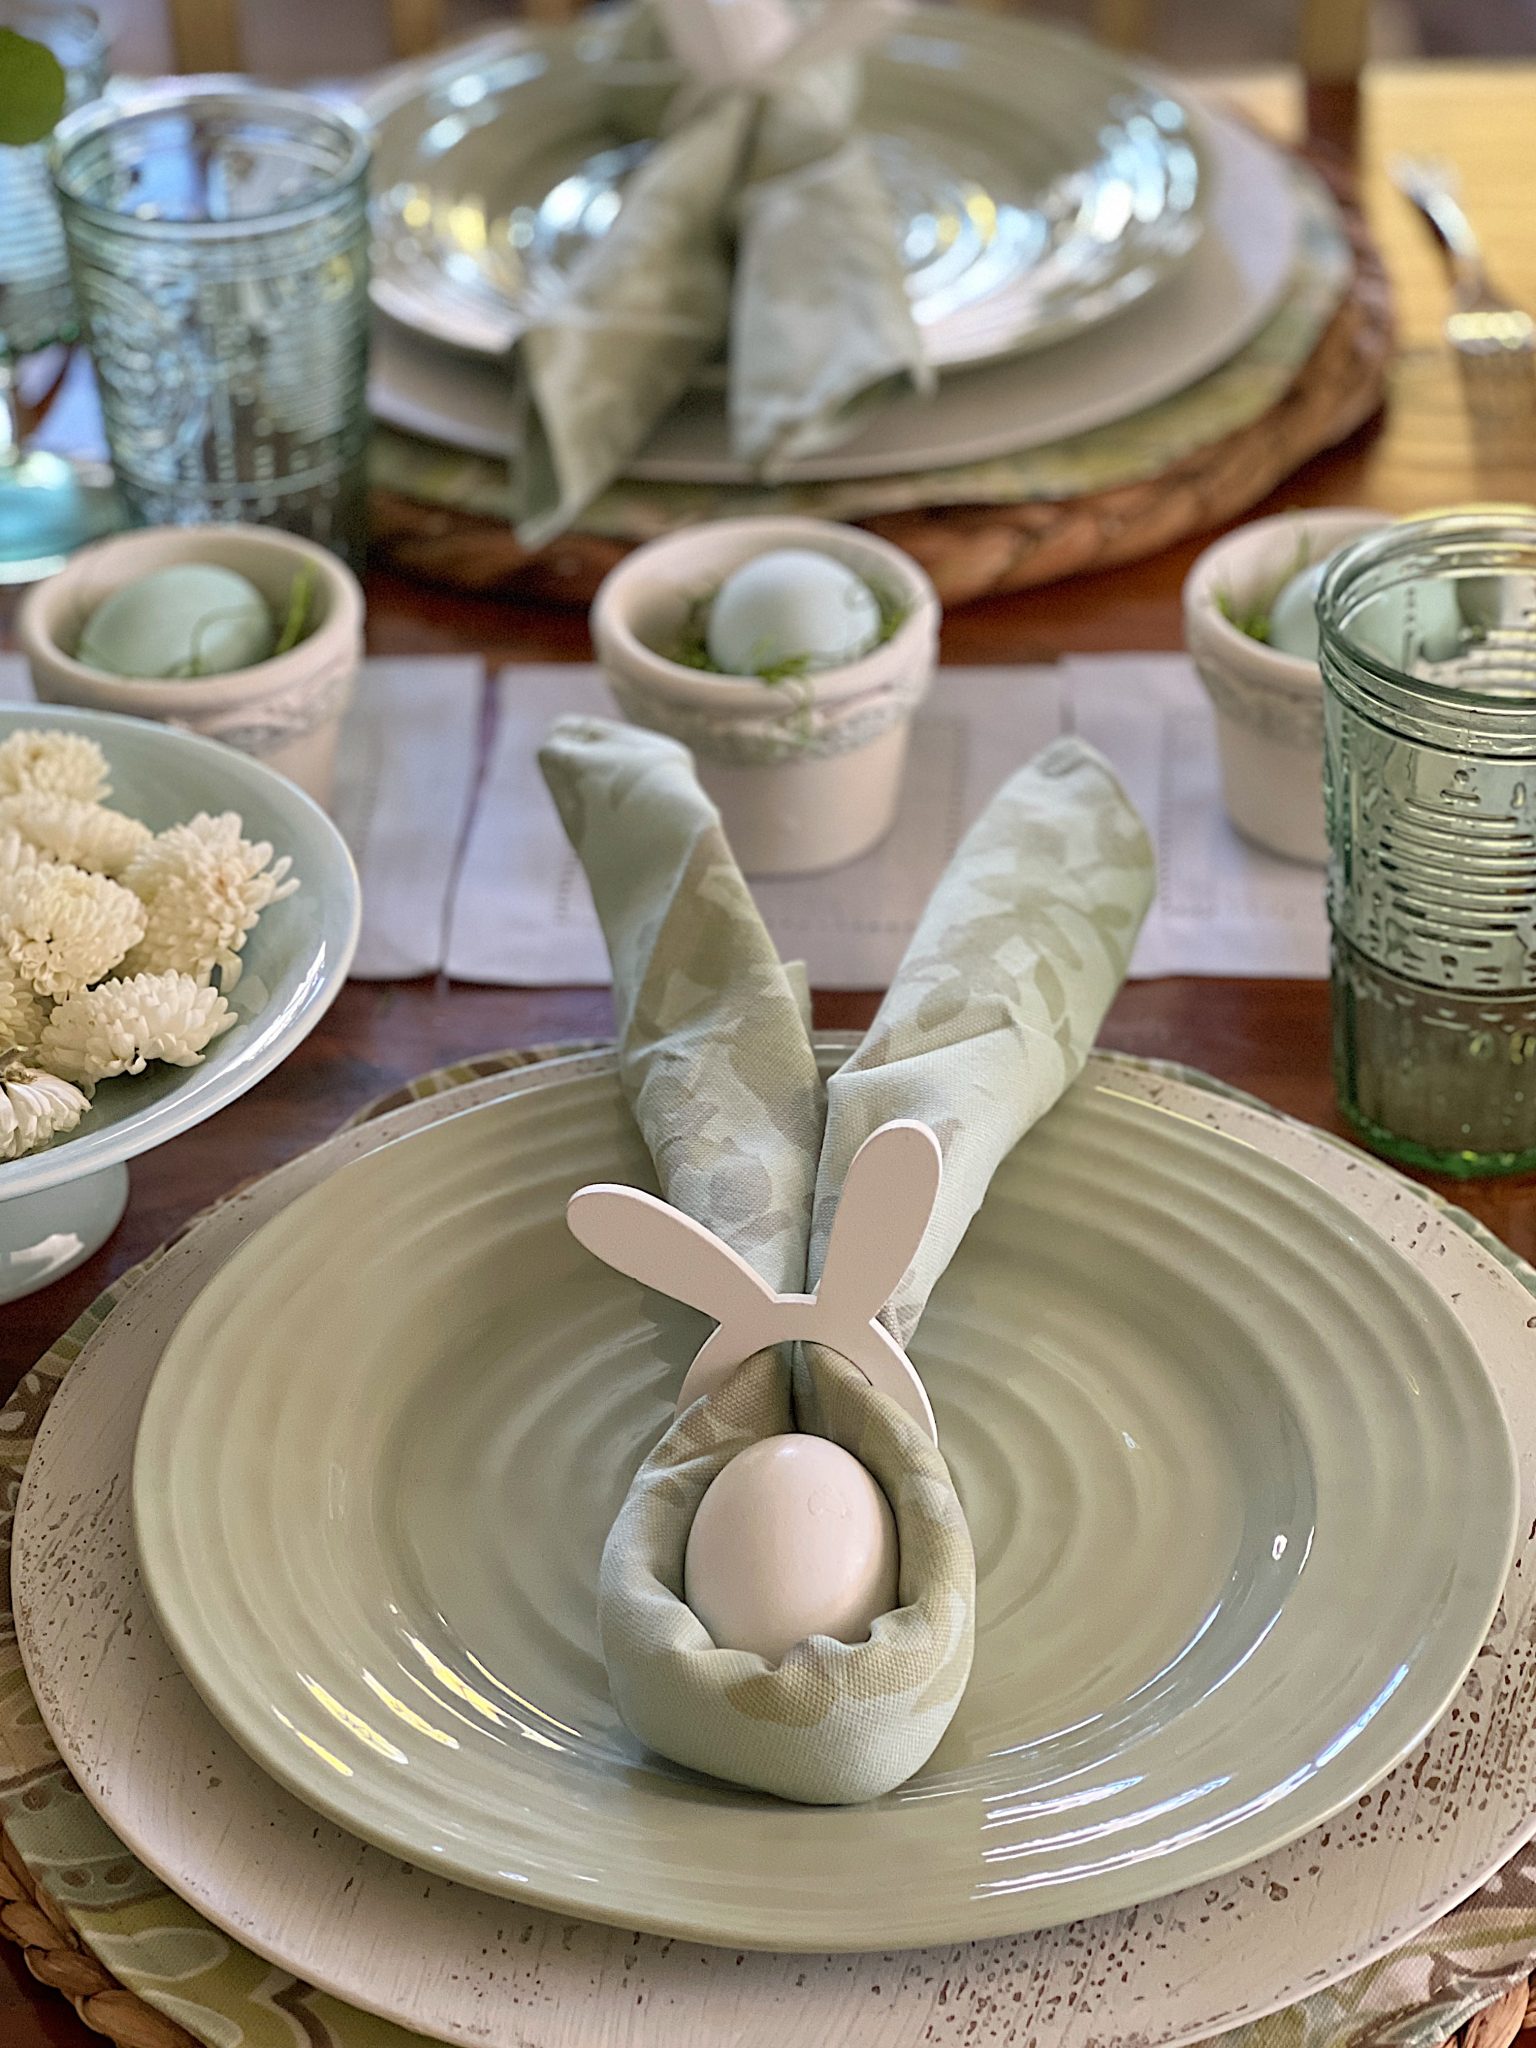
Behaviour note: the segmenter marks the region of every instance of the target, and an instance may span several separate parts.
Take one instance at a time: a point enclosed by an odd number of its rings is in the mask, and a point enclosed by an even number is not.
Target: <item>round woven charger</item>
[[[1379,1992],[1356,1999],[1356,1980],[1238,2031],[1245,2048],[1267,2048],[1272,2029],[1275,2048],[1300,2048],[1348,2040],[1353,2048],[1437,2048],[1454,2040],[1464,2048],[1510,2048],[1530,2015],[1536,2024],[1536,1982],[1527,1981],[1524,1964],[1469,1935],[1461,1939],[1447,1930],[1447,1951],[1435,1959],[1412,2004],[1382,2012]],[[123,2048],[199,2048],[199,2039],[130,1990],[85,1948],[62,1907],[34,1877],[17,1845],[0,1823],[0,1933],[21,1947],[34,1975],[69,1999],[84,2022]],[[161,1257],[157,1251],[86,1310],[37,1371],[23,1379],[4,1416],[19,1455],[9,1459],[9,1481],[0,1491],[0,1516],[13,1508],[27,1448],[62,1377],[132,1280]],[[590,1049],[587,1042],[485,1056],[428,1074],[374,1103],[349,1121],[347,1128],[455,1087],[559,1054]],[[320,2014],[305,2003],[277,2000],[296,2020],[303,2005],[302,2034],[315,2048],[335,2048],[336,2038]],[[1469,1216],[1450,1212],[1474,1238],[1536,1289],[1522,1265]],[[1253,1099],[1177,1066],[1148,1060],[1139,1064],[1246,1102]],[[1490,1881],[1479,1898],[1499,1893],[1503,1873]],[[25,1804],[29,1779],[11,1787]],[[1455,2033],[1446,2026],[1471,2012]]]
[[[1302,152],[1339,201],[1355,265],[1352,285],[1291,386],[1271,409],[1245,426],[1185,455],[1156,477],[1065,500],[918,509],[882,515],[860,522],[911,553],[929,572],[946,607],[1143,559],[1189,536],[1234,520],[1317,453],[1336,444],[1373,416],[1382,403],[1393,340],[1391,296],[1383,261],[1365,226],[1353,180],[1344,168],[1314,152]],[[524,549],[506,522],[377,488],[372,493],[370,550],[373,563],[475,595],[585,606],[629,542],[580,532],[568,533],[534,554]]]

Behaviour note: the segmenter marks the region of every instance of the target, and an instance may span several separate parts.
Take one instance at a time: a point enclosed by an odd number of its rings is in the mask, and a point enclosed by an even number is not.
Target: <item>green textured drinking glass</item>
[[[1391,1158],[1458,1176],[1503,1174],[1536,1168],[1536,508],[1480,505],[1398,523],[1354,543],[1333,560],[1317,598],[1323,681],[1335,1071],[1341,1108],[1369,1144]]]
[[[95,363],[106,431],[120,487],[136,517],[147,525],[255,522],[298,532],[359,564],[364,542],[368,309],[367,136],[344,111],[306,95],[217,80],[190,80],[114,99],[65,118],[55,135],[55,176],[83,326]]]
[[[76,465],[60,455],[23,446],[15,384],[17,359],[75,337],[77,322],[64,238],[51,180],[47,142],[22,147],[0,146],[0,584],[31,581],[57,570],[73,550],[119,523],[121,515],[107,475],[98,465]],[[65,0],[0,0],[0,24],[50,48],[63,67],[67,109],[97,99],[107,80],[108,51],[99,22],[90,8]]]

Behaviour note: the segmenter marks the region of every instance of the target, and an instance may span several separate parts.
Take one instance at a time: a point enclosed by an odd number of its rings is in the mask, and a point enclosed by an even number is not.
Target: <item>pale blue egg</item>
[[[726,579],[711,604],[706,640],[710,659],[721,672],[739,676],[769,674],[793,665],[815,672],[858,660],[878,643],[883,628],[880,607],[868,584],[834,557],[808,549],[792,548],[767,552],[743,565]]]
[[[278,634],[270,607],[251,581],[236,572],[211,563],[185,562],[155,570],[109,595],[91,614],[75,648],[75,658],[90,667],[124,678],[166,679],[213,675],[244,669],[271,657]]]
[[[1445,579],[1429,579],[1382,591],[1352,613],[1348,633],[1355,643],[1395,666],[1412,668],[1421,662],[1437,663],[1450,659],[1459,651],[1463,621],[1455,584]],[[1327,557],[1292,576],[1276,597],[1269,614],[1269,644],[1280,652],[1314,662],[1319,659],[1320,638],[1316,614],[1317,593],[1329,562]]]
[[[1319,636],[1315,609],[1317,593],[1327,562],[1326,558],[1305,568],[1286,583],[1274,601],[1269,614],[1269,644],[1278,651],[1304,660],[1317,661],[1319,652]]]
[[[1466,629],[1454,580],[1432,577],[1382,590],[1350,614],[1349,635],[1354,642],[1389,665],[1411,673],[1455,658],[1462,649]]]

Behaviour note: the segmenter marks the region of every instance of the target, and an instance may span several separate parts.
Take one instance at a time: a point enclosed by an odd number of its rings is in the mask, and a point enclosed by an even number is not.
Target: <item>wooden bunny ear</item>
[[[678,1411],[718,1387],[738,1365],[758,1351],[796,1342],[821,1343],[851,1363],[871,1385],[902,1407],[935,1444],[938,1432],[926,1391],[904,1350],[876,1319],[922,1238],[942,1169],[937,1141],[924,1125],[899,1122],[884,1127],[865,1142],[849,1170],[828,1250],[829,1294],[778,1294],[737,1252],[693,1219],[651,1194],[622,1185],[598,1184],[582,1188],[567,1202],[567,1223],[579,1242],[618,1272],[709,1314],[719,1325],[690,1366],[678,1398]]]
[[[758,1317],[772,1293],[751,1266],[730,1247],[694,1219],[643,1190],[616,1184],[592,1184],[577,1191],[567,1203],[567,1225],[588,1251],[619,1272],[727,1324]]]
[[[931,1217],[942,1179],[942,1153],[936,1136],[926,1124],[912,1120],[896,1120],[879,1127],[861,1145],[847,1171],[827,1245],[818,1287],[820,1301],[871,1320],[885,1307],[913,1261]]]

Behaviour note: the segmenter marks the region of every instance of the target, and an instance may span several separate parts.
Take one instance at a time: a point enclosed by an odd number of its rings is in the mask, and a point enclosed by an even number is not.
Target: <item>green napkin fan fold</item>
[[[779,1293],[802,1292],[818,1278],[842,1180],[861,1142],[892,1118],[916,1118],[933,1128],[945,1157],[942,1189],[920,1251],[881,1319],[905,1344],[1004,1157],[1079,1072],[1124,971],[1153,890],[1154,857],[1139,820],[1105,762],[1082,742],[1059,740],[1009,780],[954,854],[865,1040],[824,1085],[818,1072],[801,978],[779,960],[686,751],[665,737],[628,725],[574,717],[556,723],[540,755],[544,773],[590,883],[613,965],[621,1080],[668,1200],[723,1238]],[[762,1352],[679,1416],[640,1467],[605,1546],[599,1592],[601,1641],[616,1704],[630,1730],[665,1757],[733,1782],[814,1804],[860,1801],[894,1789],[929,1758],[953,1717],[969,1675],[974,1640],[975,1562],[963,1512],[945,1461],[920,1428],[842,1359],[810,1345],[795,1362]],[[717,1649],[682,1598],[684,1552],[694,1513],[711,1479],[748,1443],[793,1428],[834,1439],[875,1474],[894,1510],[900,1546],[899,1604],[860,1645],[811,1637],[773,1668],[754,1653]]]

